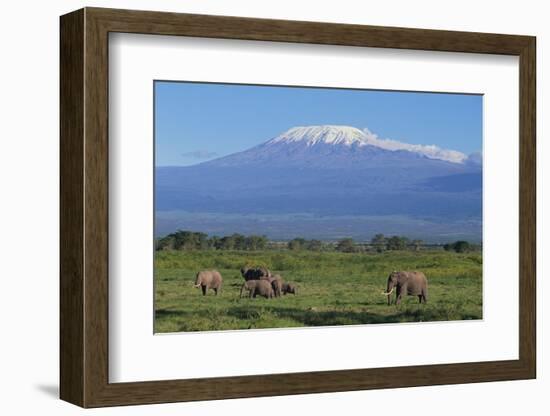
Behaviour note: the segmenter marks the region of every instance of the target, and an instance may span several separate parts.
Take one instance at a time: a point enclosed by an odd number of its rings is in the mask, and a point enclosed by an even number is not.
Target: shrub
[[[391,236],[387,241],[387,249],[390,250],[402,250],[406,248],[408,241],[408,239],[404,237],[396,236]]]
[[[461,240],[453,243],[448,244],[450,243],[444,245],[443,247],[445,251],[454,251],[458,253],[464,253],[470,251],[472,247],[471,246],[467,241],[463,241]]]
[[[341,252],[351,253],[356,251],[356,248],[354,242],[352,238],[347,238],[340,240],[337,244],[336,249]]]

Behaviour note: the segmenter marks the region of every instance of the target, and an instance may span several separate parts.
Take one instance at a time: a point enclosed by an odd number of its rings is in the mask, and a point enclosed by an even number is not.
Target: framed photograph
[[[535,171],[535,37],[91,8],[61,16],[61,211],[60,398],[83,407],[93,407],[527,379],[536,378]]]

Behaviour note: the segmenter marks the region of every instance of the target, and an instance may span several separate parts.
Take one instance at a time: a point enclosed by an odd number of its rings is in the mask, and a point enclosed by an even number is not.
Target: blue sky
[[[482,149],[482,96],[475,95],[313,88],[175,82],[155,81],[155,142],[156,166],[182,166],[194,164],[246,149],[266,141],[295,126],[320,125],[326,124],[351,126],[361,129],[367,128],[381,138],[397,140],[414,144],[434,144],[440,147],[460,151],[468,154]]]

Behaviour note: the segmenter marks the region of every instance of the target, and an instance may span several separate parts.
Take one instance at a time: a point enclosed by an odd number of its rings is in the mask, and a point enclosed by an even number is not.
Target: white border
[[[518,57],[294,44],[122,34],[111,34],[109,41],[110,58],[109,149],[109,382],[119,382],[327,370],[514,359],[518,359],[519,177],[518,109],[519,67]],[[153,266],[152,247],[153,225],[153,79],[364,88],[402,90],[481,93],[484,97],[484,315],[483,321],[418,324],[379,325],[153,335]],[[265,359],[266,351],[284,352],[286,360]]]

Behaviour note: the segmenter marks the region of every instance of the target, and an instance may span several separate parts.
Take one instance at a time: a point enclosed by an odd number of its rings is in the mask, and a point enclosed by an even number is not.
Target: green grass
[[[191,252],[157,252],[155,259],[155,332],[169,332],[315,326],[482,319],[482,258],[480,253],[459,254],[439,251],[363,253],[268,251],[253,252],[233,251],[195,251]],[[255,298],[238,298],[243,280],[238,269],[246,264],[265,266],[297,286],[298,294],[273,299]],[[417,297],[409,296],[399,305],[388,306],[386,297],[380,294],[385,288],[387,276],[393,270],[415,270],[424,272],[428,279],[428,304],[419,306]],[[202,269],[217,269],[223,276],[224,284],[220,295],[216,297],[212,290],[204,298],[199,289],[192,287],[196,272]]]

